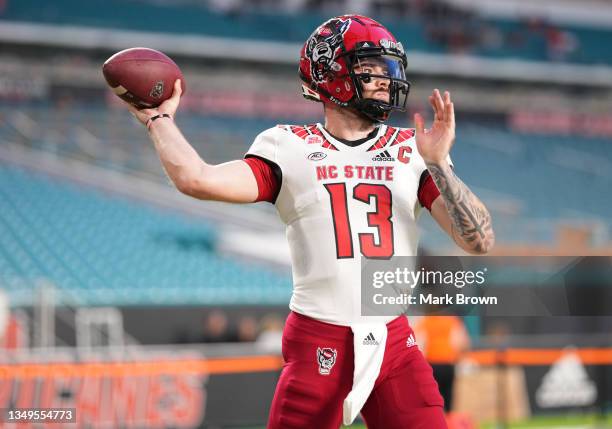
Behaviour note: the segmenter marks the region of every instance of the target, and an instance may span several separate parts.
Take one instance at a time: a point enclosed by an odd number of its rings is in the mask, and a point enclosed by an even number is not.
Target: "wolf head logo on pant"
[[[337,353],[336,349],[326,348],[317,348],[317,359],[319,367],[319,373],[322,375],[329,375],[331,371],[331,368],[335,365]]]

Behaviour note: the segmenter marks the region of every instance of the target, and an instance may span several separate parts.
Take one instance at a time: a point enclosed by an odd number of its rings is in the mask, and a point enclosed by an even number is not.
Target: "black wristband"
[[[151,124],[156,120],[162,118],[168,118],[172,119],[171,115],[165,113],[163,114],[159,114],[151,117],[147,120],[146,125],[147,129],[150,129]]]

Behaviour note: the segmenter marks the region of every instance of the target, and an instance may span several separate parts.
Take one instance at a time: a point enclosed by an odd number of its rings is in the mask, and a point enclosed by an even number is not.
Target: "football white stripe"
[[[113,92],[117,95],[122,95],[128,92],[128,90],[122,86],[120,84],[119,86],[112,88]]]

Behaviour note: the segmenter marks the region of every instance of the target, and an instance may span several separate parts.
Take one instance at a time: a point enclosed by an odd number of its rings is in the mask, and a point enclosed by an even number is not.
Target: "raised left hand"
[[[451,100],[450,93],[446,90],[443,97],[438,89],[435,89],[429,99],[434,112],[434,120],[431,128],[425,130],[423,117],[417,113],[414,116],[416,132],[416,142],[418,151],[426,163],[438,164],[446,160],[455,139],[455,125],[454,106]]]

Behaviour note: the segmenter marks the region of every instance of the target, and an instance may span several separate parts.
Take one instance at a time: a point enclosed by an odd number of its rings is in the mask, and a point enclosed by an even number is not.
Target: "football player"
[[[349,425],[360,411],[369,428],[446,428],[441,399],[431,368],[416,346],[414,335],[404,314],[371,324],[360,315],[360,258],[387,259],[395,255],[416,256],[418,237],[416,220],[423,206],[459,247],[472,254],[483,254],[492,249],[494,238],[490,214],[484,205],[455,174],[448,156],[455,137],[454,109],[450,94],[434,90],[429,99],[434,115],[433,124],[426,130],[423,117],[416,113],[414,130],[384,125],[391,112],[405,109],[410,85],[405,76],[407,61],[403,47],[385,27],[366,16],[346,15],[330,19],[317,28],[302,47],[299,69],[304,97],[323,103],[325,122],[308,125],[279,125],[258,135],[244,158],[217,165],[207,164],[190,145],[173,121],[182,91],[177,80],[172,97],[155,109],[130,110],[147,128],[166,172],[180,191],[195,198],[240,203],[267,201],[274,204],[286,228],[291,254],[294,289],[283,337],[284,365],[271,407],[268,428],[338,428],[342,422]]]

